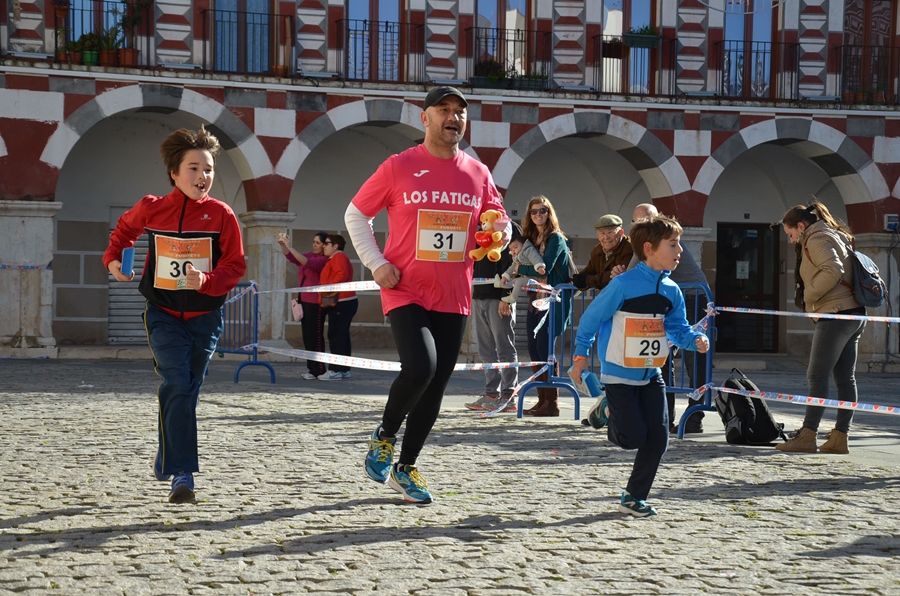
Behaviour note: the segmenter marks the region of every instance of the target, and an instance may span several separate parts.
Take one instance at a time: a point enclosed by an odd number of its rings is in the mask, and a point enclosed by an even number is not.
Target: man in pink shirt
[[[388,158],[360,189],[346,210],[345,220],[352,242],[363,264],[370,269],[381,290],[383,312],[389,317],[402,369],[391,386],[382,421],[371,437],[365,466],[368,477],[396,489],[408,501],[425,504],[433,502],[426,483],[414,464],[437,418],[446,386],[459,356],[471,301],[473,260],[467,255],[475,246],[474,234],[479,228],[481,212],[492,209],[504,212],[501,198],[487,167],[458,148],[466,129],[468,102],[457,88],[443,86],[432,89],[425,98],[421,120],[425,130],[424,143]],[[376,242],[371,222],[380,211],[387,210],[389,233],[383,254]],[[393,462],[396,436],[405,419],[407,425],[397,463]]]

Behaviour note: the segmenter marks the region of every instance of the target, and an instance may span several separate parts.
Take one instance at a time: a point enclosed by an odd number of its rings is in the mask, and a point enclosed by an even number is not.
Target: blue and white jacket
[[[598,336],[598,355],[603,375],[638,381],[648,380],[660,373],[659,366],[664,363],[668,352],[666,338],[675,345],[684,349],[696,350],[695,340],[704,334],[692,330],[686,318],[684,299],[679,286],[669,278],[669,271],[658,272],[641,262],[635,268],[613,278],[587,308],[581,318],[577,329],[575,355],[588,356],[594,341]],[[625,322],[627,318],[644,321],[661,320],[662,326],[656,335],[661,335],[664,329],[664,336],[648,340],[632,336],[626,349]],[[642,363],[654,366],[634,366],[636,354],[647,357]]]

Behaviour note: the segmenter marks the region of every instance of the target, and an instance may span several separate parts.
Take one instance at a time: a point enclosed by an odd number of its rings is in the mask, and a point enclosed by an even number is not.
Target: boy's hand
[[[567,371],[570,378],[576,386],[581,386],[582,384],[581,376],[584,371],[588,370],[590,364],[588,360],[581,360],[573,362],[572,367]]]
[[[536,269],[542,276],[546,274],[546,268],[543,266],[538,266]]]
[[[131,276],[127,276],[121,273],[121,263],[118,259],[110,262],[108,269],[109,273],[113,275],[116,280],[122,282],[132,281],[134,278],[134,272],[132,272]]]
[[[709,349],[710,345],[707,337],[702,335],[695,340],[695,344],[699,353],[706,353]]]
[[[188,262],[185,266],[187,289],[200,290],[205,279],[206,275],[204,272],[196,269]]]

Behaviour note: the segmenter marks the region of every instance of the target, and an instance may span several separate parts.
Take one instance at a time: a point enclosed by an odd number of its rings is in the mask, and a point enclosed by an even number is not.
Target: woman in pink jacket
[[[320,231],[314,235],[312,243],[312,252],[301,253],[291,246],[290,239],[287,234],[280,234],[276,236],[278,244],[288,261],[298,266],[298,287],[306,287],[319,285],[320,275],[328,260],[324,253],[324,243],[328,236],[326,232]],[[303,314],[301,321],[304,349],[308,351],[325,352],[325,346],[323,318],[319,316],[319,297],[317,292],[300,292],[299,298]],[[311,360],[307,360],[308,371],[302,375],[302,379],[311,380],[316,379],[325,372],[325,364]]]

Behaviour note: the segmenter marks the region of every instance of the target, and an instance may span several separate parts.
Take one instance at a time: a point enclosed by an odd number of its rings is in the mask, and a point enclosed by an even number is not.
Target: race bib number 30
[[[457,262],[464,262],[471,213],[443,211],[420,210],[418,214],[416,259],[424,261]]]
[[[624,320],[624,351],[623,366],[631,368],[647,368],[660,367],[664,365],[668,355],[668,349],[663,318],[641,317],[626,316]]]
[[[186,265],[190,264],[194,269],[209,273],[211,270],[210,266],[212,258],[212,238],[199,238],[185,239],[156,235],[155,239],[156,269],[154,283],[155,288],[174,290],[188,289],[186,279]]]

